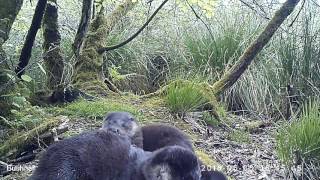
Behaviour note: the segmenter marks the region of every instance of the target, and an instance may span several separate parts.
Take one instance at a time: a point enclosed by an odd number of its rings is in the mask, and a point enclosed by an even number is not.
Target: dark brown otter
[[[193,149],[192,143],[188,136],[183,132],[177,128],[176,128],[172,126],[161,124],[156,124],[154,125],[148,125],[141,128],[143,136],[143,149],[146,151],[154,151],[161,148],[170,146],[175,145],[182,147],[191,151],[195,151]],[[205,170],[201,171],[201,180],[227,180],[226,176],[222,173],[218,171],[210,170]],[[204,166],[202,162],[200,162],[201,166]]]
[[[131,145],[130,140],[126,137],[114,132],[102,129],[92,132],[84,133],[74,137],[60,141],[50,146],[41,158],[38,166],[29,180],[92,180],[176,180],[180,179],[191,180],[200,180],[200,168],[197,158],[192,151],[186,149],[178,146],[171,146],[165,147],[153,152],[146,152],[140,148]]]

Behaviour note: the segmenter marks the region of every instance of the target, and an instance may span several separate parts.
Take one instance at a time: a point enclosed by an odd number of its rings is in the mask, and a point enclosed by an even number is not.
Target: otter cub
[[[182,147],[191,151],[194,151],[193,148],[191,140],[190,140],[186,134],[177,128],[176,128],[172,126],[161,124],[157,124],[153,125],[148,125],[141,128],[143,136],[143,149],[146,151],[154,151],[164,147],[175,145]],[[227,180],[226,176],[221,172],[212,170],[202,170],[201,173],[201,180]],[[200,163],[201,167],[205,167],[203,163],[201,161]]]
[[[126,169],[127,170],[124,174],[120,179],[123,180],[200,180],[200,168],[198,159],[193,152],[184,148],[177,146],[168,146],[157,150],[153,152],[148,152],[136,147],[132,146],[130,156],[130,160],[131,160]]]
[[[153,125],[148,125],[141,128],[143,137],[143,149],[147,151],[154,151],[163,147],[175,145],[186,148],[187,149],[193,151],[192,143],[186,134],[185,134],[180,130],[172,126],[161,124],[157,124]]]
[[[104,129],[115,132],[121,135],[127,136],[131,139],[131,143],[136,146],[140,148],[143,148],[143,137],[141,129],[137,121],[132,114],[131,114],[127,112],[113,112],[109,113],[104,117],[103,122],[102,129]]]

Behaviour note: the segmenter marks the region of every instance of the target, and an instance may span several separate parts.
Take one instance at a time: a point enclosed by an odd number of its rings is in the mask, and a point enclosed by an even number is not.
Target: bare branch
[[[139,35],[147,26],[159,11],[166,3],[167,2],[169,1],[167,0],[166,0],[161,3],[161,4],[150,17],[143,25],[139,30],[126,40],[116,45],[100,48],[97,52],[101,54],[107,51],[113,50],[123,46],[130,42],[131,41]]]

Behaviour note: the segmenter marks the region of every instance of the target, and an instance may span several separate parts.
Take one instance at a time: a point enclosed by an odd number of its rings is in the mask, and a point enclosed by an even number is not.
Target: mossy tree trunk
[[[0,68],[8,68],[6,61],[6,57],[5,53],[2,48],[2,46],[7,39],[8,39],[11,28],[15,20],[17,15],[21,8],[23,3],[23,0],[14,0],[16,1],[10,0],[0,0],[0,5],[1,3],[0,10]]]
[[[73,83],[75,87],[81,90],[89,92],[101,93],[103,94],[108,93],[109,89],[104,82],[104,77],[102,72],[103,58],[103,53],[98,52],[99,49],[106,46],[107,38],[111,31],[119,21],[122,18],[137,4],[137,1],[129,0],[125,0],[122,4],[117,7],[109,16],[105,16],[103,8],[91,24],[83,46],[82,52],[80,54],[77,60],[75,67],[75,74],[73,79]]]
[[[245,51],[240,57],[238,61],[234,64],[228,72],[226,72],[220,80],[214,83],[212,88],[216,95],[221,93],[230,87],[238,80],[248,67],[257,55],[269,41],[273,35],[287,17],[291,14],[295,7],[299,2],[299,0],[287,0],[282,6],[275,14],[268,24],[262,32],[253,43],[252,42]]]
[[[5,116],[11,108],[12,104],[12,102],[8,100],[5,95],[6,95],[15,91],[17,87],[15,86],[14,79],[11,77],[14,77],[14,73],[10,70],[6,60],[6,55],[3,49],[2,50],[2,46],[8,38],[10,33],[11,28],[15,20],[17,15],[21,8],[23,3],[23,0],[0,0],[0,116]]]
[[[73,47],[74,54],[78,57],[82,47],[85,36],[87,33],[91,19],[92,12],[91,11],[93,6],[93,0],[83,0],[82,7],[82,12],[81,19],[79,25],[74,41],[72,45]]]
[[[60,46],[61,37],[59,32],[58,21],[58,7],[55,0],[48,0],[42,26],[43,30],[43,35],[44,39],[43,48],[45,54],[44,59],[45,66],[47,75],[47,85],[49,89],[53,91],[58,90],[61,83],[63,72],[64,65],[64,61],[63,57],[61,53]]]

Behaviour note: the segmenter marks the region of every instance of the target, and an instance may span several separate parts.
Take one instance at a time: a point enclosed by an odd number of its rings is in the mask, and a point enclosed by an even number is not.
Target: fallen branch
[[[41,139],[41,134],[43,139],[50,137],[49,135],[42,135],[51,129],[55,127],[59,126],[59,124],[65,124],[65,118],[54,118],[52,119],[46,120],[45,119],[43,123],[29,131],[25,132],[21,132],[12,137],[8,140],[4,142],[2,146],[0,146],[0,156],[2,160],[5,157],[15,157],[26,147],[32,144],[37,140]],[[60,133],[65,132],[67,129],[64,127],[59,130]],[[53,137],[52,135],[51,133],[51,137]]]

